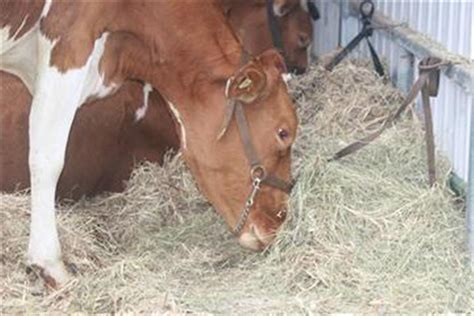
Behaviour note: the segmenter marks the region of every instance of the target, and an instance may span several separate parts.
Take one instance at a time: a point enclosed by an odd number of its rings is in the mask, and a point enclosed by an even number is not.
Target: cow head
[[[312,0],[254,0],[250,1],[232,0],[221,0],[225,11],[233,28],[237,31],[243,41],[244,46],[253,54],[258,54],[274,46],[275,44],[271,34],[267,6],[270,2],[273,9],[273,13],[276,19],[282,43],[287,66],[290,72],[301,73],[305,71],[308,65],[309,55],[309,50],[312,39],[312,27],[311,18],[315,19],[319,19],[319,14]]]
[[[195,104],[218,104],[218,108],[209,106],[195,105],[193,113],[187,113],[184,122],[185,129],[181,130],[183,155],[195,178],[200,189],[221,215],[236,235],[243,246],[257,250],[263,249],[272,241],[278,229],[286,218],[289,183],[291,178],[290,168],[291,156],[291,147],[296,135],[297,125],[296,113],[281,75],[286,71],[283,59],[275,50],[268,50],[242,67],[227,80],[227,84],[221,83],[221,87],[207,100],[200,100]],[[239,121],[239,106],[245,119],[244,129]],[[241,219],[247,205],[248,217]],[[280,185],[271,182],[280,180]],[[248,138],[242,134],[248,132]]]

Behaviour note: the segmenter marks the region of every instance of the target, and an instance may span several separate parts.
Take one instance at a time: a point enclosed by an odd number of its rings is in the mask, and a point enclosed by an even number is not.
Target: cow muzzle
[[[257,226],[250,224],[249,229],[245,231],[240,235],[239,240],[240,245],[246,248],[256,251],[260,251],[264,249],[269,246],[276,237],[276,233],[264,233],[260,230],[259,230]]]

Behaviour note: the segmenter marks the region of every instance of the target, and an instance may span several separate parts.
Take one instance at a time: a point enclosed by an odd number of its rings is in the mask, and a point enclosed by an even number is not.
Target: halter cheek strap
[[[248,122],[245,115],[242,103],[231,98],[228,103],[224,120],[224,123],[218,138],[220,139],[225,133],[235,113],[236,120],[239,133],[244,149],[246,157],[250,165],[250,177],[252,181],[252,189],[246,200],[244,207],[234,228],[233,233],[238,236],[243,228],[245,224],[255,201],[256,196],[260,190],[262,184],[270,186],[280,190],[290,195],[294,182],[292,181],[286,181],[274,175],[267,174],[266,170],[260,160],[256,151],[250,135]]]
[[[284,58],[286,63],[286,56],[285,52],[284,45],[280,28],[277,18],[274,13],[274,7],[273,9],[274,0],[267,0],[266,3],[267,17],[269,28],[274,46]]]

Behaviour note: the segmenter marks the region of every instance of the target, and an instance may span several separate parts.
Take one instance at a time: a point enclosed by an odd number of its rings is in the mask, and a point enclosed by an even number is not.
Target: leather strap
[[[222,128],[218,136],[218,140],[222,138],[229,126],[235,112],[235,115],[238,129],[245,153],[251,169],[258,166],[263,166],[261,163],[250,135],[248,122],[245,116],[242,103],[231,99],[227,105],[226,111]],[[265,175],[262,179],[262,183],[276,188],[289,194],[294,184],[293,182],[289,182],[272,175]]]
[[[369,49],[374,67],[379,76],[383,77],[384,75],[384,69],[382,64],[375,49],[372,44],[369,37],[367,35],[366,39]]]
[[[283,40],[282,37],[281,32],[277,18],[274,13],[273,4],[274,4],[274,0],[267,0],[266,2],[267,16],[268,23],[273,43],[273,45],[279,52],[284,58],[284,59],[286,63],[286,57]]]
[[[359,140],[354,142],[340,150],[329,159],[329,161],[337,160],[355,152],[359,150],[380,136],[383,132],[391,123],[397,121],[401,113],[406,109],[409,104],[413,102],[424,84],[428,76],[427,74],[421,74],[418,79],[413,86],[402,105],[398,108],[396,112],[391,115],[387,118],[379,129],[373,133]]]
[[[236,102],[235,108],[237,125],[247,158],[252,169],[253,168],[259,166],[263,166],[261,163],[250,136],[248,123],[244,112],[242,104],[240,102]],[[286,193],[290,194],[293,186],[293,182],[289,182],[270,174],[265,174],[262,179],[262,183],[271,186],[280,190]]]
[[[263,183],[268,185],[279,189],[284,192],[288,194],[290,194],[293,187],[295,183],[295,181],[293,181],[289,182],[276,177],[272,175],[267,175],[262,182]]]
[[[245,152],[247,158],[251,168],[255,166],[260,165],[260,161],[256,152],[250,136],[248,124],[244,113],[242,105],[240,102],[236,102],[235,110],[236,114],[236,119],[238,128]]]
[[[374,67],[379,76],[384,77],[384,71],[383,66],[378,55],[371,42],[370,43],[370,38],[373,34],[374,28],[371,21],[375,8],[372,0],[364,0],[360,5],[359,9],[363,26],[361,31],[337,54],[333,58],[330,62],[325,65],[325,67],[328,71],[332,71],[334,67],[338,65],[365,37],[367,42]]]
[[[377,138],[388,128],[390,124],[396,122],[408,105],[414,102],[419,92],[421,91],[424,114],[425,126],[425,138],[427,150],[427,154],[429,177],[429,182],[432,186],[436,180],[435,167],[435,150],[431,109],[429,96],[437,96],[439,85],[439,77],[440,67],[450,64],[447,62],[443,62],[440,58],[428,57],[422,60],[419,64],[419,77],[412,87],[401,106],[391,115],[389,115],[380,128],[373,133],[359,140],[354,142],[337,152],[329,161],[337,160],[359,150]]]
[[[428,93],[427,89],[422,89],[421,94],[422,92],[422,99],[424,115],[425,127],[425,138],[427,154],[428,172],[428,176],[430,187],[436,182],[435,155],[435,149],[433,129],[432,116],[430,102],[430,97]]]

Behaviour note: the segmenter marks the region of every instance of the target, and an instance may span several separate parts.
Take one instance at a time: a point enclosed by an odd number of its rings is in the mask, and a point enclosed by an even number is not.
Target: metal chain
[[[239,235],[250,213],[252,207],[255,201],[254,200],[257,193],[260,189],[260,185],[262,181],[263,180],[259,177],[255,177],[253,180],[252,185],[252,189],[246,201],[244,209],[241,213],[238,221],[234,229],[234,233],[235,235]]]

